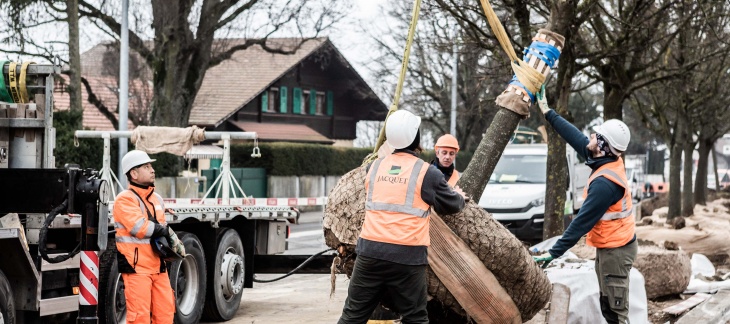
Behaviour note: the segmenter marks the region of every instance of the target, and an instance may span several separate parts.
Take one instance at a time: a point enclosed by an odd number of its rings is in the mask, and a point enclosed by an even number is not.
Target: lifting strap
[[[406,45],[404,51],[399,78],[397,83],[393,100],[385,120],[387,123],[388,116],[398,109],[398,105],[407,69],[411,46],[415,33],[415,31],[420,11],[421,0],[415,0],[413,8],[411,21],[409,27]],[[373,153],[366,157],[363,164],[367,164],[377,158],[377,152],[385,140],[385,124],[384,122],[380,132]]]
[[[538,92],[540,88],[545,81],[545,76],[522,60],[517,56],[511,43],[502,25],[488,0],[480,0],[482,6],[489,24],[492,30],[504,51],[508,56],[511,62],[512,68],[517,78],[521,84],[525,86],[528,91],[532,94]]]

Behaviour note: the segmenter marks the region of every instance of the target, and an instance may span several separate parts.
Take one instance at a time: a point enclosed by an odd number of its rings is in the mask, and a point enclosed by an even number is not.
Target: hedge
[[[259,143],[261,158],[252,158],[253,144],[246,144],[235,144],[231,146],[231,168],[265,168],[268,175],[287,176],[319,175],[326,176],[330,175],[341,176],[362,164],[363,159],[372,152],[372,148],[351,148],[310,144],[282,143]],[[457,159],[457,169],[463,172],[471,158],[472,152],[460,152]],[[427,151],[421,154],[421,158],[428,162],[434,159],[434,151]]]

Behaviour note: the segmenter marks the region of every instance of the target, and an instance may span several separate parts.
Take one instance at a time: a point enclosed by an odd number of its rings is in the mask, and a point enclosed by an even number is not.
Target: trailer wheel
[[[227,321],[234,317],[240,305],[243,289],[245,268],[243,246],[239,235],[234,229],[227,229],[219,234],[218,239],[218,244],[214,261],[214,267],[208,273],[208,285],[207,294],[204,311],[204,315],[207,319],[215,321]]]
[[[1,270],[0,273],[0,324],[15,324],[15,309],[13,295],[11,287],[9,282],[7,278]]]
[[[185,246],[186,256],[183,260],[177,261],[171,264],[169,274],[172,287],[175,292],[176,308],[175,319],[175,323],[198,323],[202,315],[206,289],[206,272],[205,265],[206,263],[202,245],[196,235],[184,232],[178,232],[177,234]]]
[[[124,294],[124,283],[118,269],[116,256],[117,252],[115,241],[111,238],[108,242],[107,249],[100,257],[100,277],[98,294],[99,308],[98,316],[99,318],[99,323],[106,324],[115,324],[126,323],[126,300]]]

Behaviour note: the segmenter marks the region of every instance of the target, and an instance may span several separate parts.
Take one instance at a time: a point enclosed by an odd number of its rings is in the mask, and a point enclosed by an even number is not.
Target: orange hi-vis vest
[[[614,248],[623,246],[630,242],[633,238],[635,233],[635,221],[633,215],[633,206],[623,161],[620,157],[616,161],[605,164],[597,169],[588,179],[588,185],[585,187],[583,197],[585,199],[588,193],[588,188],[593,180],[601,176],[619,185],[624,188],[624,195],[621,200],[610,206],[603,216],[587,235],[587,244],[597,248]]]
[[[454,169],[452,174],[448,181],[447,181],[448,183],[452,188],[456,186],[456,184],[460,178],[460,175],[458,171]]]
[[[119,193],[115,199],[113,210],[116,232],[115,240],[117,249],[126,259],[129,265],[133,267],[136,273],[145,274],[155,274],[161,272],[161,258],[152,250],[150,239],[153,234],[155,222],[151,220],[150,216],[154,217],[159,224],[165,224],[164,205],[162,197],[154,191],[153,185],[146,189],[129,185],[129,189]]]
[[[429,227],[430,206],[421,199],[421,187],[429,165],[422,160],[408,153],[396,153],[375,161],[367,174],[366,189],[367,194],[365,220],[360,234],[361,238],[373,241],[410,246],[430,246]]]

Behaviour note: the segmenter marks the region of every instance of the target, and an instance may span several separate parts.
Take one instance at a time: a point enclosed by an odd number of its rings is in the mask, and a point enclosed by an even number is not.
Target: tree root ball
[[[549,300],[552,285],[543,271],[533,262],[528,251],[519,240],[482,208],[472,201],[459,213],[452,215],[441,215],[446,224],[462,239],[492,273],[513,300],[519,310],[524,321],[531,319]],[[365,182],[366,172],[363,166],[344,175],[330,193],[326,207],[323,223],[326,244],[334,249],[344,244],[343,249],[348,253],[353,253],[365,214]],[[453,296],[429,268],[428,291],[431,296],[458,314],[467,315]],[[352,266],[340,268],[347,270]]]

